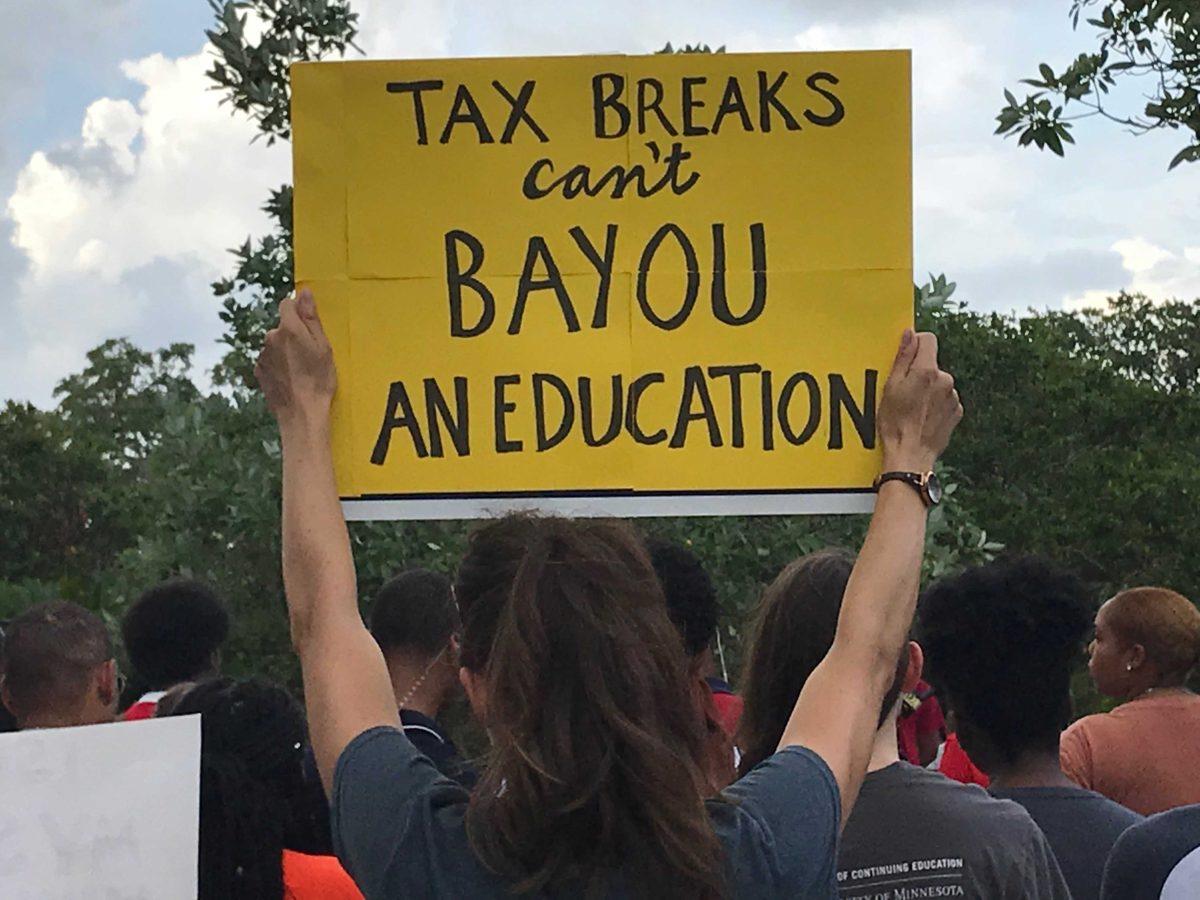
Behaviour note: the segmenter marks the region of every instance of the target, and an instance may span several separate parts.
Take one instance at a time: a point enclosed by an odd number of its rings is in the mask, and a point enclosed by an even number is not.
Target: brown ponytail
[[[739,774],[744,775],[775,752],[804,684],[828,651],[837,627],[841,603],[854,563],[854,557],[840,550],[829,549],[811,553],[788,564],[765,590],[757,614],[741,680],[744,704],[737,742],[742,754]]]
[[[518,515],[491,522],[473,533],[455,587],[463,618],[462,664],[483,676],[492,749],[487,769],[472,797],[465,823],[472,845],[484,864],[510,881],[514,892],[531,892],[547,887],[602,894],[616,877],[634,894],[711,898],[722,894],[722,852],[704,808],[703,731],[692,703],[681,640],[668,617],[658,583],[639,540],[622,524]]]

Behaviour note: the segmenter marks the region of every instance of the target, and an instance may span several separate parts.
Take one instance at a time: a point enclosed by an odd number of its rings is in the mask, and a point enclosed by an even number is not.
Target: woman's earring
[[[1127,672],[1132,672],[1133,667],[1132,664],[1127,664],[1126,668]]]

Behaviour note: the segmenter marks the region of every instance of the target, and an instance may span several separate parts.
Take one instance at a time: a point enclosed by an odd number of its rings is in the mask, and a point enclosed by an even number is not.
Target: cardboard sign
[[[0,735],[0,896],[12,900],[62,900],[92,897],[118,897],[133,900],[178,900],[197,897],[200,740],[199,715],[80,727],[36,730]]]
[[[912,319],[910,61],[908,51],[848,53],[438,60],[299,64],[293,67],[296,281],[312,287],[335,350],[339,376],[334,439],[339,489],[351,518],[455,518],[529,506],[572,514],[645,515],[867,511],[878,463],[874,413],[900,332]]]

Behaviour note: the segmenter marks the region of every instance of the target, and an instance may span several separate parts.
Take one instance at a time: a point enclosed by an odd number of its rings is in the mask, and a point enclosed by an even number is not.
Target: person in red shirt
[[[955,732],[950,732],[941,750],[941,754],[938,760],[938,771],[947,777],[965,784],[974,784],[986,788],[990,785],[990,778],[974,764],[962,747]]]
[[[945,720],[938,700],[931,685],[922,678],[913,691],[904,695],[900,716],[897,721],[897,734],[900,758],[912,764],[924,767],[933,762],[937,755],[938,749],[945,737]]]
[[[731,736],[736,734],[744,708],[744,701],[725,680],[715,675],[708,675],[705,681],[711,693],[715,717],[725,733]]]
[[[128,721],[154,717],[157,703],[165,693],[181,683],[198,681],[218,674],[220,666],[220,649],[228,635],[230,625],[228,612],[220,598],[208,587],[195,581],[178,579],[165,582],[146,591],[127,611],[122,622],[122,636],[132,669],[133,681],[144,693],[123,713],[122,718]]]
[[[713,794],[726,787],[735,777],[736,755],[733,744],[741,713],[742,702],[726,681],[716,676],[712,645],[716,636],[720,610],[715,587],[699,559],[686,547],[652,536],[646,542],[652,565],[662,587],[670,617],[682,639],[695,692],[695,701],[704,718],[708,737],[706,767]]]

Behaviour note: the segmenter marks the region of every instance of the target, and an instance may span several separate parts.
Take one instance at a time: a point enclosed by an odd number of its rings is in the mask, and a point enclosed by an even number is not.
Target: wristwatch
[[[894,471],[880,474],[875,480],[872,488],[877,492],[882,484],[889,481],[901,481],[909,485],[918,492],[926,506],[930,508],[940,503],[943,494],[942,487],[936,475],[931,471],[921,474],[913,472]]]

